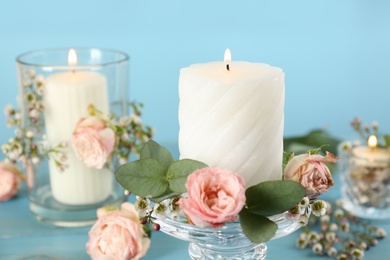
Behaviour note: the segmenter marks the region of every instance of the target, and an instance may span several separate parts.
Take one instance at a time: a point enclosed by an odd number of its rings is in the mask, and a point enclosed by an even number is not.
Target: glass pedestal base
[[[40,186],[36,193],[29,193],[30,206],[29,207],[34,216],[40,221],[48,223],[56,226],[67,227],[78,227],[91,225],[97,220],[96,212],[98,208],[106,206],[118,206],[127,199],[126,198],[122,190],[113,190],[110,195],[105,201],[95,204],[75,206],[62,204],[54,199],[51,192],[50,185]]]
[[[263,243],[252,246],[245,248],[224,248],[226,247],[218,248],[208,248],[207,246],[203,247],[196,243],[190,243],[188,251],[191,259],[196,260],[218,259],[233,260],[252,259],[261,260],[266,259],[267,251],[267,246]]]
[[[154,221],[160,225],[160,230],[165,233],[179,239],[190,242],[189,249],[189,254],[192,260],[222,259],[226,260],[259,259],[266,259],[267,251],[267,247],[264,243],[260,244],[252,243],[243,233],[239,222],[227,223],[222,227],[217,229],[211,228],[201,228],[187,223],[185,218],[182,215],[178,220],[174,220],[167,218],[163,220],[154,219]],[[300,223],[296,220],[287,218],[287,213],[282,213],[269,218],[278,225],[278,229],[275,235],[272,239],[276,239],[288,235],[301,227]]]

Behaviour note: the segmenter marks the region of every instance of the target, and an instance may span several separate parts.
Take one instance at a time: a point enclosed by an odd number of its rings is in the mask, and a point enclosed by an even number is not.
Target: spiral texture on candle
[[[196,64],[181,70],[179,82],[179,94],[180,98],[179,115],[180,130],[179,135],[180,158],[189,158],[201,161],[211,166],[217,166],[226,168],[236,172],[244,177],[247,187],[251,186],[263,181],[281,179],[282,169],[284,116],[284,74],[280,68],[272,67],[266,64],[243,62],[231,62],[229,72],[221,61],[203,64]]]

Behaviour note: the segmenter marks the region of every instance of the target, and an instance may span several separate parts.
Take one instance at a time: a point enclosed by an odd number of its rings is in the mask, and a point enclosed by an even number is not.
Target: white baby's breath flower
[[[354,258],[358,260],[359,259],[363,259],[364,255],[364,251],[358,248],[353,248],[351,251],[351,255],[355,257]]]
[[[16,128],[14,131],[14,133],[17,137],[21,137],[21,136],[23,132],[20,128]]]
[[[134,205],[135,207],[135,208],[139,214],[140,218],[144,218],[148,213],[150,211],[150,207],[148,201],[146,199],[142,198],[137,198],[137,199]]]
[[[362,240],[359,244],[359,245],[363,250],[367,250],[368,249],[368,245],[363,241]]]
[[[5,116],[10,116],[13,112],[14,114],[14,110],[12,106],[8,104],[4,109],[4,112]]]
[[[308,241],[311,243],[315,243],[319,241],[320,239],[320,237],[318,233],[313,231],[311,232],[309,232],[308,237]]]
[[[39,114],[39,113],[36,109],[32,109],[29,113],[29,116],[32,118],[37,118]]]
[[[34,132],[30,130],[26,132],[26,137],[29,138],[33,138],[34,136]]]
[[[319,217],[324,215],[326,214],[327,204],[326,202],[321,200],[316,200],[312,205],[312,212],[315,216]]]
[[[126,116],[122,117],[119,119],[119,125],[124,126],[126,126],[130,124],[130,118]]]
[[[299,238],[298,240],[297,238],[296,245],[297,247],[301,249],[305,248],[308,244],[307,240],[305,239]]]
[[[35,78],[35,84],[37,88],[42,88],[40,87],[44,86],[45,82],[44,77],[42,74],[38,74]]]
[[[328,256],[330,257],[334,257],[336,256],[338,252],[336,248],[332,247],[330,247],[327,252]]]
[[[123,133],[121,136],[121,140],[123,141],[127,141],[129,139],[129,135],[127,133]]]
[[[44,92],[44,88],[42,87],[38,87],[37,90],[37,94],[41,96],[43,96]]]
[[[167,206],[163,203],[156,203],[154,206],[154,213],[157,218],[161,220],[166,218],[168,211],[169,210]]]
[[[340,217],[344,216],[344,211],[341,209],[336,209],[333,214],[335,218],[342,218]]]
[[[120,165],[126,164],[127,163],[127,159],[123,157],[119,157],[119,161]]]
[[[32,83],[30,79],[24,79],[22,84],[24,84],[22,85],[26,88],[30,87]]]
[[[329,223],[330,219],[330,216],[329,215],[325,215],[320,217],[320,222],[324,224],[325,224]]]
[[[298,205],[300,209],[301,213],[301,214],[305,214],[306,209],[310,202],[308,197],[304,197],[300,202]]]
[[[314,253],[319,255],[322,254],[323,247],[320,243],[316,243],[313,247],[312,249]]]
[[[350,226],[348,222],[342,222],[340,225],[340,230],[343,232],[349,232],[349,228]]]
[[[340,254],[337,256],[337,260],[348,260],[349,259],[347,255],[345,254]]]
[[[38,157],[34,157],[30,160],[32,160],[32,163],[36,165],[37,164],[40,162],[40,158]]]
[[[16,111],[14,116],[16,120],[17,118],[17,120],[21,119],[21,112],[20,111]]]
[[[299,218],[299,222],[301,226],[305,226],[307,225],[309,220],[308,216],[304,215],[300,215]]]
[[[375,233],[377,238],[385,238],[387,235],[387,233],[384,229],[380,228],[376,228]]]
[[[26,71],[26,76],[32,78],[34,78],[36,74],[37,73],[33,70],[30,70]]]
[[[327,241],[332,243],[333,242],[336,240],[336,233],[334,232],[328,232],[327,234],[326,232],[325,238]]]
[[[333,223],[331,225],[330,223],[329,229],[334,232],[338,230],[338,228],[337,224]]]
[[[140,117],[134,114],[131,114],[129,117],[130,122],[132,122],[136,124],[142,124],[142,121]]]

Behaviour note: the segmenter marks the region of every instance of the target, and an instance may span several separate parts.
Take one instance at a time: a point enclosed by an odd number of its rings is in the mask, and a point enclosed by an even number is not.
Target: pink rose
[[[124,202],[121,207],[121,210],[111,211],[107,212],[99,211],[98,219],[89,232],[89,242],[86,244],[87,252],[93,260],[137,260],[144,256],[149,248],[150,244],[150,240],[143,231],[143,227],[140,223],[139,216],[133,205],[128,202]]]
[[[23,176],[21,172],[17,167],[12,164],[1,162],[0,163],[0,201],[6,201],[10,199],[16,195],[23,179]]]
[[[235,173],[222,168],[207,167],[202,169],[197,170],[188,176],[186,183],[188,198],[181,198],[178,203],[190,222],[200,227],[210,227],[217,228],[223,226],[225,222],[232,222],[236,220],[238,214],[245,204],[245,186],[244,179]]]
[[[287,180],[291,180],[295,181],[299,183],[306,188],[306,196],[312,199],[325,192],[334,184],[331,174],[328,167],[326,166],[325,162],[329,162],[333,163],[340,159],[329,152],[326,152],[326,157],[316,154],[314,155],[304,154],[293,157],[288,163],[284,171],[284,178]]]
[[[72,143],[76,156],[89,167],[100,169],[103,167],[110,155],[113,150],[115,143],[115,133],[111,128],[107,127],[105,123],[100,119],[94,116],[90,116],[92,117],[82,118],[77,124],[76,129],[73,135]]]

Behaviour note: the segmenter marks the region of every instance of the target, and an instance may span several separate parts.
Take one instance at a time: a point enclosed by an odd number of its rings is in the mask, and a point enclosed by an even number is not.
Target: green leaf
[[[161,146],[156,142],[152,140],[149,140],[144,146],[141,151],[140,155],[140,159],[155,159],[159,161],[164,167],[165,171],[169,168],[170,164],[174,162],[174,160],[170,152],[165,148]]]
[[[182,193],[186,192],[186,189],[185,184],[188,176],[196,170],[199,169],[207,167],[207,165],[201,162],[195,160],[187,159],[183,159],[174,162],[171,165],[168,169],[167,176],[167,178],[169,182],[169,186],[171,190],[178,193]]]
[[[166,179],[164,166],[156,159],[142,159],[125,164],[121,166],[117,169],[115,173],[116,179],[124,188],[128,190],[132,193],[138,196],[145,198],[150,198],[157,197],[164,193],[168,188],[169,184]]]
[[[183,193],[177,193],[172,191],[172,190],[168,188],[163,194],[158,196],[158,197],[151,198],[150,200],[156,203],[158,203],[166,199],[173,198],[178,196],[182,194]]]
[[[390,135],[384,135],[383,137],[385,142],[385,146],[386,148],[390,148]]]
[[[246,204],[251,212],[255,213],[260,215],[269,216],[282,213],[292,208],[299,203],[304,196],[306,192],[304,187],[298,183],[290,180],[280,180],[276,181],[269,181],[260,183],[254,186],[248,188],[245,193],[246,197]]]
[[[265,216],[257,215],[251,212],[247,208],[243,208],[239,214],[240,222],[243,232],[248,238],[251,242],[256,243],[263,243],[271,239],[275,234],[278,228],[277,224],[270,220]]]

